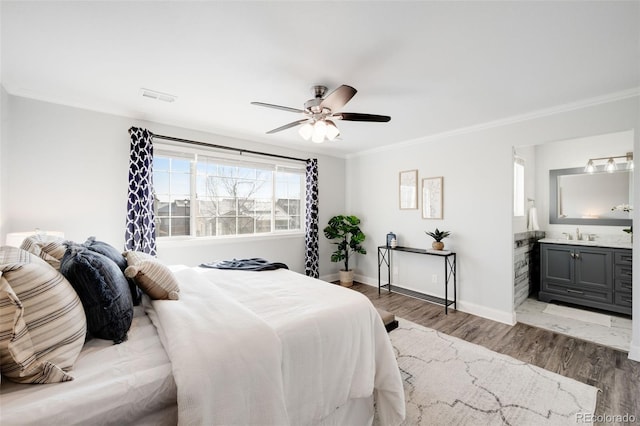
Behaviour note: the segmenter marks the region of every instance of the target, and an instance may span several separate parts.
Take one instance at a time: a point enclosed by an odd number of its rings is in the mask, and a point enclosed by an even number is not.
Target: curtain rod
[[[238,152],[242,155],[244,153],[265,156],[273,157],[290,160],[305,162],[308,160],[299,158],[281,155],[269,153],[250,150],[230,147],[226,146],[191,140],[156,134],[149,132],[153,138],[161,139],[178,142],[208,147],[213,148],[233,151]]]

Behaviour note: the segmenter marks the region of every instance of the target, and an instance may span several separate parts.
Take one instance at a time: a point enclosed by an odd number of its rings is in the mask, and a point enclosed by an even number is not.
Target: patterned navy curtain
[[[318,170],[317,159],[308,159],[306,162],[306,209],[305,226],[306,230],[305,241],[306,250],[305,251],[305,274],[310,277],[319,278],[319,260],[318,237]]]
[[[127,204],[127,216],[125,236],[125,249],[130,250],[140,251],[156,256],[154,201],[152,182],[153,176],[153,154],[152,133],[145,129],[132,127],[129,131],[131,137],[130,152],[128,197]]]

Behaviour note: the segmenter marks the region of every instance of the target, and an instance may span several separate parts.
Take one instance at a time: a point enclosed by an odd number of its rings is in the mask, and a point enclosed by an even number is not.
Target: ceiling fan
[[[306,140],[310,139],[314,142],[320,143],[326,140],[334,140],[340,133],[333,120],[373,122],[390,122],[391,116],[344,112],[338,112],[358,91],[349,85],[342,85],[326,96],[327,86],[317,85],[312,87],[314,98],[305,102],[304,109],[294,108],[260,102],[252,102],[250,104],[304,114],[305,118],[292,122],[266,132],[268,135],[300,125],[299,133]]]

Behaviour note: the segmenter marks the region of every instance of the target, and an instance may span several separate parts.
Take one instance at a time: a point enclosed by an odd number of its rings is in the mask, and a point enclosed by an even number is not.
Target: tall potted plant
[[[344,269],[339,271],[340,275],[340,284],[349,287],[352,285],[354,272],[350,269],[349,264],[350,256],[357,253],[366,254],[366,251],[361,244],[366,238],[359,226],[361,220],[355,216],[338,215],[331,218],[328,223],[328,226],[324,228],[324,236],[330,240],[333,240],[332,244],[337,244],[336,250],[331,254],[331,262],[339,262],[344,261]]]

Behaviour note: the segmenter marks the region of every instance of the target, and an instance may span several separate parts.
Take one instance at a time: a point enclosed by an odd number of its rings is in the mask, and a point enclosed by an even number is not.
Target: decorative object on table
[[[353,283],[353,277],[354,273],[349,266],[349,259],[352,254],[366,254],[366,251],[361,244],[366,238],[359,226],[361,220],[355,216],[338,215],[331,218],[323,231],[326,238],[335,242],[331,243],[337,245],[336,250],[331,254],[331,262],[339,262],[344,261],[344,269],[339,271],[340,275],[340,285],[350,287]]]
[[[426,178],[422,180],[422,217],[425,219],[443,219],[443,177],[433,177],[431,178]]]
[[[442,240],[450,235],[450,231],[441,231],[436,228],[434,232],[426,231],[424,232],[428,235],[431,236],[435,240],[432,244],[432,248],[435,250],[443,250],[444,246],[444,244]]]
[[[396,238],[393,238],[390,243],[390,248],[394,248],[398,247],[398,243]]]
[[[629,213],[633,211],[633,207],[627,204],[621,204],[616,206],[615,206],[610,210],[613,211],[621,211]],[[632,244],[633,242],[633,227],[631,226],[628,228],[623,229],[623,232],[628,233],[630,236]]]
[[[395,233],[391,232],[386,235],[386,245],[387,247],[391,247],[391,244],[392,240],[396,240],[397,243],[397,237]]]
[[[418,170],[409,170],[399,172],[399,193],[400,209],[418,209],[418,189],[417,184],[418,174]]]

